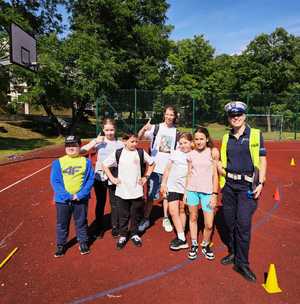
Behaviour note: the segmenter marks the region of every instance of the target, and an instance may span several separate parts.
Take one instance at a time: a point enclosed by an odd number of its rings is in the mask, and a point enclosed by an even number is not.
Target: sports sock
[[[194,246],[198,246],[198,244],[197,240],[193,239],[192,240],[192,245]]]
[[[178,239],[179,239],[183,241],[187,241],[186,240],[184,233],[185,232],[179,232],[177,233]]]
[[[207,247],[205,246],[209,245],[210,242],[206,240],[203,240],[201,244],[202,247]]]

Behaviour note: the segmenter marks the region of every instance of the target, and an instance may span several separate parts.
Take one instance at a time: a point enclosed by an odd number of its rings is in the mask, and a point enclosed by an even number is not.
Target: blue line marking
[[[168,274],[176,271],[196,261],[189,260],[185,260],[185,261],[179,264],[173,266],[165,270],[163,270],[154,274],[146,276],[140,279],[137,279],[121,285],[117,287],[99,292],[89,296],[83,297],[68,303],[69,304],[79,304],[84,303],[95,300],[120,291],[136,286],[141,285],[147,282],[158,279]],[[257,229],[267,222],[275,211],[279,208],[279,202],[275,202],[272,208],[266,213],[264,217],[259,220],[254,226],[253,224],[253,230]],[[216,248],[216,251],[220,251],[227,247],[223,244]]]

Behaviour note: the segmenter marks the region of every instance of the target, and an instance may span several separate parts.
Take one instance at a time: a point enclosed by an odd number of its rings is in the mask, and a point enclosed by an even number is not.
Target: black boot
[[[242,265],[234,265],[233,267],[233,271],[234,270],[240,274],[247,280],[251,282],[256,282],[256,277],[255,275],[248,266]]]
[[[224,265],[229,265],[234,263],[234,256],[235,258],[234,254],[231,253],[221,259],[221,264]]]

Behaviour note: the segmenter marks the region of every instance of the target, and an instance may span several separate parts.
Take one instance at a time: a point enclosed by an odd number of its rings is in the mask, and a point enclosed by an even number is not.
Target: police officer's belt
[[[250,176],[242,174],[238,174],[227,172],[226,177],[234,180],[244,180],[248,182],[252,183],[254,179],[253,180],[253,176]]]

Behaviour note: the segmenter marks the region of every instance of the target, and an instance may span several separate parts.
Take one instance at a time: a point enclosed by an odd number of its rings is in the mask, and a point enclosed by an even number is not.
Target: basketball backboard
[[[10,62],[18,65],[32,71],[37,71],[37,59],[36,44],[36,40],[33,36],[26,32],[20,27],[12,22],[10,29]]]

